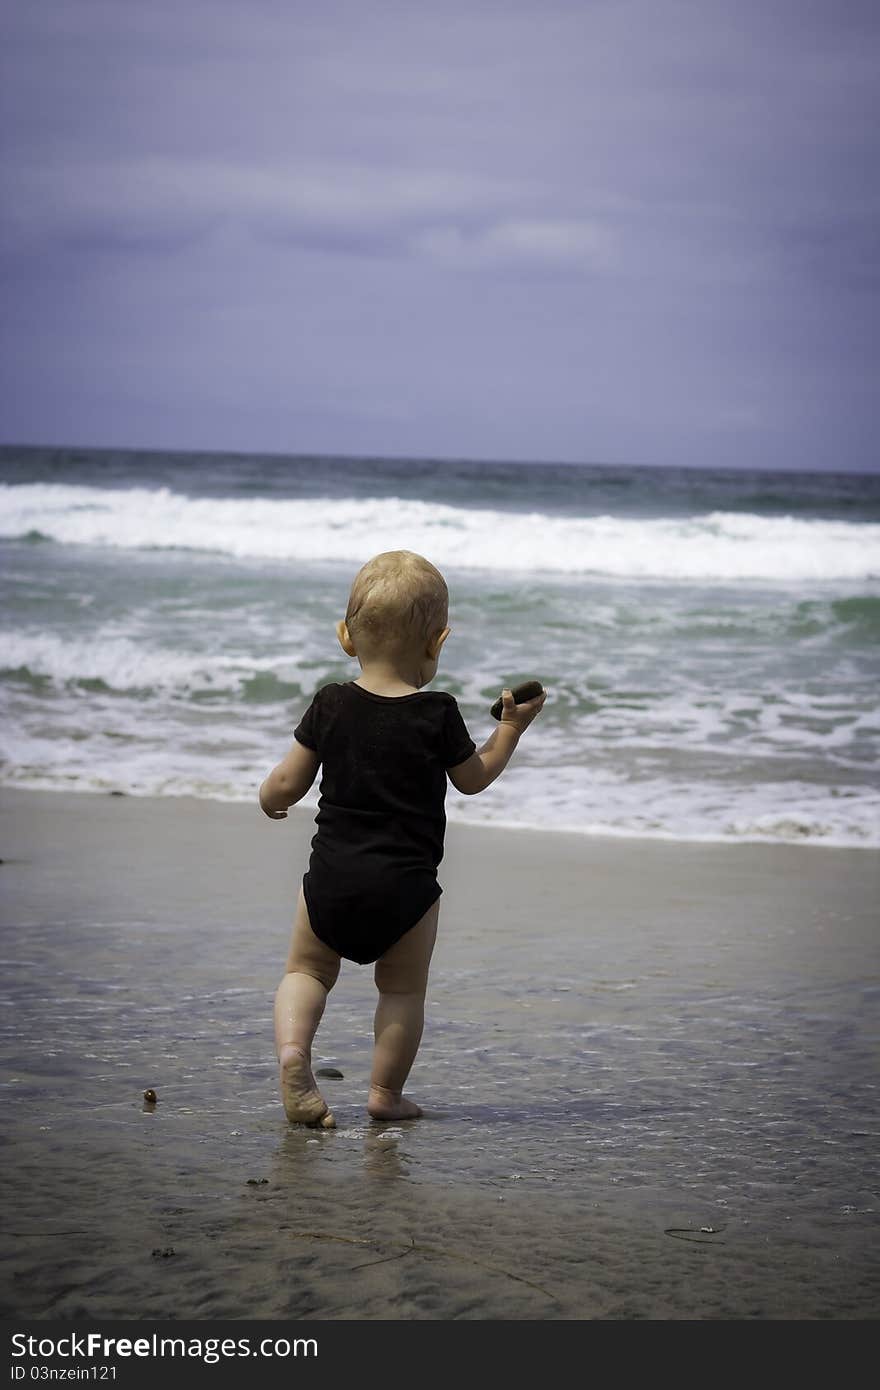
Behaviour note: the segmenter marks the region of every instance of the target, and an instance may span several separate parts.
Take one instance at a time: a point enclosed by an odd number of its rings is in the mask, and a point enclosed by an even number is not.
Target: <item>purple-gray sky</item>
[[[5,441],[175,448],[866,469],[880,466],[880,238],[880,43],[876,5],[856,0],[169,0],[20,0],[5,9],[0,88],[3,181],[0,436]]]

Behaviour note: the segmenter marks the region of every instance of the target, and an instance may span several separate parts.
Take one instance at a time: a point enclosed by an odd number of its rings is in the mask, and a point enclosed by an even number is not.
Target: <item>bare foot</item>
[[[334,1128],[336,1123],[334,1118],[316,1085],[305,1050],[292,1044],[285,1044],[279,1053],[281,1095],[288,1120],[292,1123],[300,1123],[325,1128]]]
[[[368,1112],[373,1119],[394,1120],[416,1118],[421,1116],[423,1112],[418,1105],[401,1094],[379,1086],[371,1085],[367,1105]]]

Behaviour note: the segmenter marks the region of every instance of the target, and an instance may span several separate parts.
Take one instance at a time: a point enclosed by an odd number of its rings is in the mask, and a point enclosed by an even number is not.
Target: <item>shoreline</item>
[[[565,824],[549,829],[545,824],[490,818],[483,819],[452,813],[447,801],[447,826],[477,832],[521,833],[531,835],[567,836],[574,840],[625,842],[635,845],[654,843],[676,846],[793,848],[880,853],[880,843],[860,843],[825,837],[776,838],[758,834],[738,836],[714,834],[688,836],[660,830],[637,832],[628,829],[581,827]],[[252,797],[199,795],[191,791],[161,793],[132,791],[114,788],[92,788],[68,787],[63,790],[20,782],[0,783],[0,795],[21,793],[52,797],[60,795],[123,799],[161,804],[167,801],[250,808],[257,802],[256,792]],[[318,805],[314,803],[301,803],[290,809],[291,817],[308,816],[312,821]]]
[[[345,963],[318,1035],[314,1063],[343,1072],[325,1085],[339,1128],[318,1132],[286,1124],[277,1094],[270,1014],[313,823],[307,809],[275,824],[241,803],[77,793],[75,797],[1,788],[6,1149],[1,1301],[7,1318],[527,1319],[843,1319],[875,1317],[880,1300],[875,1154],[879,856],[842,848],[816,857],[803,845],[706,845],[450,825],[439,879],[444,886],[423,1043],[408,1087],[425,1108],[422,1121],[371,1123],[364,1112],[375,995],[370,970]]]

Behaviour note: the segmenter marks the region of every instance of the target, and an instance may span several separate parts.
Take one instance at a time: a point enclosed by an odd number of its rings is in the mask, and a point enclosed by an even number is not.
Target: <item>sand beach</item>
[[[288,1126],[276,1095],[270,1012],[312,824],[307,812],[270,824],[254,805],[8,790],[2,792],[4,1036],[3,1315],[42,1319],[847,1319],[876,1317],[879,1293],[876,1022],[880,858],[875,851],[668,843],[450,826],[441,878],[445,888],[424,1041],[409,1086],[427,1112],[418,1122],[375,1124],[364,1113],[374,991],[369,969],[345,965],[318,1036],[315,1065],[343,1073],[323,1082],[339,1123],[330,1133]]]

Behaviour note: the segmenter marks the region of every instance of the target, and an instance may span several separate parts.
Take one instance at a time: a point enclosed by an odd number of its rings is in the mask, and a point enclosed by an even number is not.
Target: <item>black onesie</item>
[[[453,696],[440,691],[421,691],[398,697],[379,696],[352,682],[321,687],[293,734],[298,741],[318,754],[322,765],[317,827],[303,889],[313,931],[324,943],[344,957],[363,964],[373,962],[420,920],[442,891],[436,875],[444,850],[446,769],[464,762],[476,750]]]

